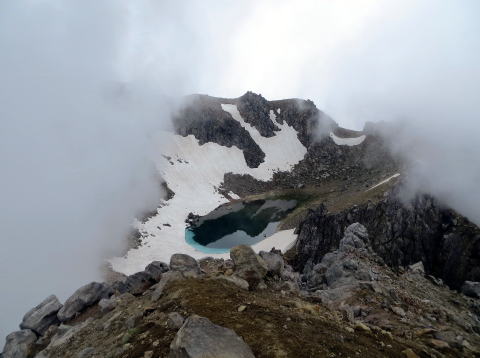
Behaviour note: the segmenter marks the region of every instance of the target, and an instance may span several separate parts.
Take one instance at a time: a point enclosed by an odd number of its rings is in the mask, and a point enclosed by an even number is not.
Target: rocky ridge
[[[308,272],[296,273],[280,252],[274,250],[257,254],[248,246],[239,246],[231,249],[231,260],[207,258],[198,261],[184,254],[173,255],[169,264],[154,262],[141,272],[111,283],[94,283],[81,287],[62,306],[52,295],[25,316],[21,330],[9,335],[1,358],[117,357],[309,357],[357,356],[380,357],[473,357],[480,354],[480,300],[453,292],[439,279],[425,273],[421,262],[395,272],[372,249],[373,238],[363,225],[355,223],[347,227],[339,244]],[[24,324],[35,316],[37,322],[49,322],[48,326],[34,332]],[[59,311],[74,313],[67,320]],[[56,311],[57,319],[44,321]],[[151,281],[143,280],[150,275]],[[118,282],[131,284],[123,286]]]

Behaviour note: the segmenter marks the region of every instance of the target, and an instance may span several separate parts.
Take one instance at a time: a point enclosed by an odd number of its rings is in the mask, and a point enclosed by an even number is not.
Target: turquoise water
[[[228,252],[230,248],[240,244],[254,245],[275,233],[282,219],[286,217],[296,207],[297,203],[295,200],[257,200],[248,202],[238,202],[222,206],[202,217],[193,225],[185,230],[185,238],[186,242],[200,251],[211,254]]]

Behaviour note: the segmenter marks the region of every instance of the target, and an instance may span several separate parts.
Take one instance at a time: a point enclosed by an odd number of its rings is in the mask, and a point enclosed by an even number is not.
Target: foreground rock
[[[249,283],[250,288],[255,289],[267,274],[268,269],[266,264],[262,258],[255,253],[251,247],[244,245],[240,245],[232,248],[230,251],[230,256],[234,263],[235,273],[237,276],[245,280]]]
[[[93,305],[103,298],[109,298],[113,293],[113,291],[107,284],[103,283],[92,282],[80,288],[71,296],[67,300],[64,305],[59,311],[57,315],[58,319],[62,322],[72,319],[76,314],[81,312],[86,308]]]
[[[32,351],[34,343],[37,339],[35,333],[31,330],[26,329],[26,330],[17,331],[10,334],[6,337],[6,343],[2,354],[2,358],[27,358]]]
[[[58,299],[54,294],[48,297],[38,305],[25,314],[19,328],[26,329],[30,329],[39,335],[43,335],[49,326],[60,322],[57,317],[57,312],[62,308],[62,304],[60,303]]]
[[[171,256],[170,263],[170,268],[172,271],[176,271],[180,272],[184,275],[189,276],[193,276],[200,275],[201,271],[197,261],[192,257],[188,255],[184,254],[175,254]]]
[[[188,318],[178,332],[170,346],[170,358],[202,358],[206,357],[213,358],[255,358],[250,348],[234,331],[227,328],[216,325],[206,318],[194,315]]]

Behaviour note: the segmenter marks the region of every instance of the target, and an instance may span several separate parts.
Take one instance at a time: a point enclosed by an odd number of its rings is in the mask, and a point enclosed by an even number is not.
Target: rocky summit
[[[293,99],[270,101],[258,94],[248,92],[239,98],[230,99],[199,95],[189,96],[174,116],[174,132],[168,134],[173,144],[158,155],[158,164],[168,195],[155,211],[137,220],[135,242],[125,256],[111,259],[105,282],[92,282],[81,287],[63,302],[52,294],[27,312],[19,324],[19,330],[8,334],[1,358],[125,358],[362,357],[434,358],[480,356],[480,227],[428,192],[417,193],[408,200],[403,196],[407,165],[392,152],[375,124],[370,124],[362,131],[351,131],[340,126],[308,100]],[[251,245],[246,237],[232,239],[235,234],[222,227],[230,239],[226,247],[207,247],[186,237],[186,229],[208,218],[214,220],[252,202],[262,202],[252,215],[264,215],[262,210],[268,210],[274,230],[270,232],[250,228],[261,238]],[[272,213],[275,201],[295,201],[295,207],[280,219]]]

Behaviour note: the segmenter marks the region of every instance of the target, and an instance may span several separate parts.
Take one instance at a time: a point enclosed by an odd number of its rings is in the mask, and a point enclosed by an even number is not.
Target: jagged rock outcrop
[[[188,318],[178,332],[171,344],[169,358],[201,358],[205,357],[216,358],[255,358],[250,348],[233,330],[213,324],[209,319],[193,315]]]
[[[59,323],[57,316],[57,312],[62,308],[62,304],[60,303],[58,299],[55,295],[51,295],[44,300],[38,305],[25,314],[21,323],[20,326],[21,329],[30,329],[39,335],[43,335],[48,328],[50,326],[54,324]]]
[[[279,130],[270,117],[270,107],[269,103],[265,98],[258,94],[248,91],[236,100],[238,110],[244,120],[258,130],[261,135],[265,137],[271,137],[275,135],[275,131]]]
[[[230,256],[234,263],[235,274],[248,282],[250,288],[255,289],[263,279],[267,273],[268,269],[266,264],[261,257],[256,254],[250,246],[242,245],[234,247],[230,250]]]
[[[315,293],[326,302],[344,299],[350,295],[353,290],[358,289],[360,284],[375,281],[376,275],[372,269],[372,265],[370,260],[374,259],[373,255],[369,253],[369,238],[365,227],[357,222],[348,226],[345,230],[344,236],[340,241],[338,249],[328,253],[322,258],[321,262],[316,265],[309,271],[304,276],[307,287],[311,290],[319,290]]]
[[[460,288],[465,280],[480,281],[480,229],[469,221],[452,210],[444,208],[434,199],[427,195],[418,195],[409,206],[399,199],[399,186],[385,198],[377,203],[367,203],[333,214],[328,213],[325,207],[321,206],[310,212],[306,220],[300,225],[298,240],[296,246],[297,255],[295,268],[305,273],[310,271],[329,252],[337,247],[343,235],[342,230],[353,222],[361,222],[369,232],[372,248],[387,264],[393,267],[405,266],[422,261],[428,274],[441,278],[453,288]]]
[[[104,283],[92,282],[76,290],[75,293],[67,299],[63,307],[59,311],[57,315],[58,319],[62,322],[69,320],[86,308],[96,303],[101,299],[110,297],[113,293],[112,287]]]
[[[244,157],[248,166],[252,168],[256,168],[264,161],[265,155],[258,145],[252,138],[247,130],[243,128],[239,122],[232,118],[230,114],[224,111],[221,107],[221,102],[217,98],[201,95],[194,95],[187,98],[185,106],[177,113],[173,121],[176,133],[183,136],[194,135],[201,145],[208,142],[212,142],[227,147],[235,146],[243,151]]]

